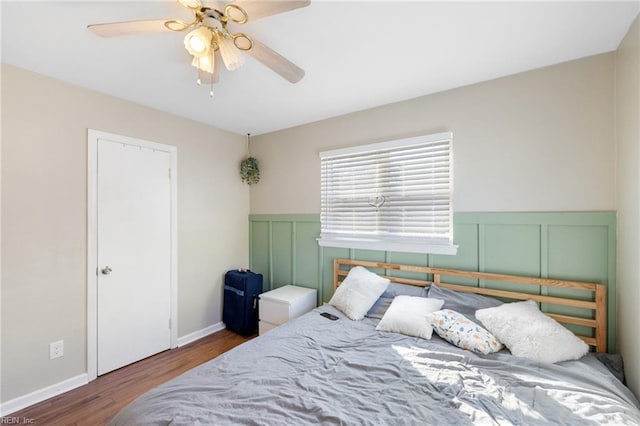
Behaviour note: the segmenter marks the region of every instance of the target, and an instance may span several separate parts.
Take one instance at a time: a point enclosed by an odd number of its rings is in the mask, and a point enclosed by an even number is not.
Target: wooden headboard
[[[338,287],[352,266],[362,266],[366,268],[422,273],[430,275],[432,279],[428,280],[381,275],[396,283],[426,287],[433,283],[441,287],[454,290],[516,300],[532,300],[542,303],[588,309],[592,311],[592,318],[587,318],[576,316],[545,313],[550,317],[561,323],[578,325],[593,329],[592,336],[577,335],[588,345],[595,347],[596,352],[607,352],[606,293],[606,286],[600,283],[596,283],[549,279],[510,275],[488,273],[384,263],[343,259],[334,259],[334,290]],[[560,297],[529,293],[511,290],[503,290],[447,283],[442,281],[444,277],[458,277],[511,283],[516,288],[520,285],[532,285],[544,287],[552,287],[585,291],[592,293],[591,301],[580,298]]]

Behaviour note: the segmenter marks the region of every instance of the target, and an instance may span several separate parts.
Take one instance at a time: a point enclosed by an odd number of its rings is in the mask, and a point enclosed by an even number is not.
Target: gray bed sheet
[[[592,353],[578,360],[547,365],[515,357],[505,350],[493,355],[479,355],[459,349],[435,336],[429,341],[375,330],[378,319],[366,318],[361,321],[351,321],[331,306],[326,305],[242,345],[151,390],[127,406],[111,421],[110,425],[219,425],[234,424],[269,425],[343,424],[382,425],[425,425],[506,424],[529,425],[556,424],[569,425],[640,424],[639,404],[634,396]],[[327,311],[341,318],[332,322],[318,314]]]

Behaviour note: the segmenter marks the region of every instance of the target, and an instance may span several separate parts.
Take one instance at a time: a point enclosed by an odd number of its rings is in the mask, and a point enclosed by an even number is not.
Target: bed
[[[363,267],[391,281],[362,320],[352,320],[333,305],[326,304],[294,320],[244,344],[144,394],[122,410],[109,424],[116,425],[195,425],[254,424],[258,425],[351,424],[379,425],[390,424],[526,424],[601,425],[640,424],[639,404],[634,395],[624,386],[617,357],[606,355],[606,288],[599,284],[439,269],[414,266],[336,259],[334,263],[334,284],[336,288],[348,279],[352,268]],[[578,359],[551,363],[515,356],[507,348],[488,354],[476,353],[456,346],[435,334],[429,339],[376,330],[399,296],[443,300],[443,308],[456,307],[472,320],[474,307],[459,303],[470,298],[500,298],[495,307],[486,307],[484,312],[514,306],[503,301],[533,300],[553,312],[552,306],[559,307],[550,317],[586,333],[579,338],[593,349]],[[324,311],[339,318],[331,320],[321,316]],[[485,283],[511,283],[509,288]],[[440,299],[426,297],[435,289]],[[476,285],[470,285],[463,280],[476,280]]]

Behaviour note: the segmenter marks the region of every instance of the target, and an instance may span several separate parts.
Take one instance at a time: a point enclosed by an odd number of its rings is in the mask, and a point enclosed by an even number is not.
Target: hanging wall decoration
[[[250,185],[259,183],[260,177],[260,173],[257,159],[253,157],[249,157],[242,161],[240,168],[240,171],[242,182],[246,183]]]
[[[241,181],[250,185],[257,184],[260,179],[260,172],[257,159],[253,157],[249,156],[241,162],[240,169]],[[250,134],[247,134],[247,153],[249,150],[249,146]]]

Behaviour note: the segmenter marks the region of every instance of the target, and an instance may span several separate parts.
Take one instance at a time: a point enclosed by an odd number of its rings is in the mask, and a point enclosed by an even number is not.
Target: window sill
[[[445,255],[457,255],[458,245],[452,244],[441,244],[425,242],[407,241],[397,240],[399,241],[390,241],[366,239],[346,238],[317,238],[318,244],[323,247],[330,247],[358,249],[415,253]]]

